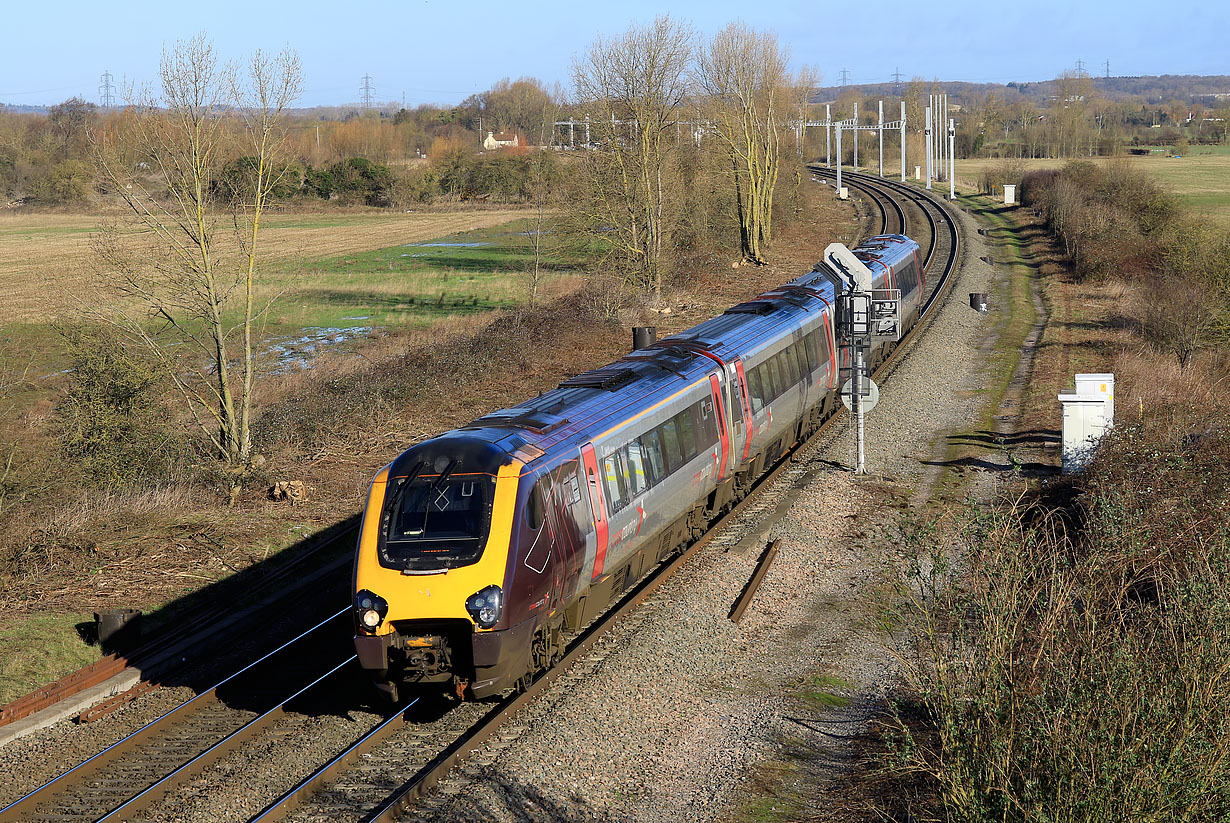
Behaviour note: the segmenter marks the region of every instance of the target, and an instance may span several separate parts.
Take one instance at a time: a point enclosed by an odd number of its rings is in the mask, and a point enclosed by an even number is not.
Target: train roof
[[[470,464],[491,470],[515,456],[526,464],[566,445],[570,450],[618,426],[640,411],[664,401],[701,380],[722,362],[755,350],[781,337],[782,329],[796,329],[804,316],[830,308],[835,298],[835,282],[822,262],[811,273],[738,305],[683,332],[668,337],[599,368],[568,378],[557,387],[519,405],[486,414],[465,426],[423,442],[409,449],[393,463],[392,476],[405,475],[423,457],[437,463],[450,449],[468,454]],[[891,266],[918,246],[902,234],[871,237],[852,251],[866,262],[877,260]]]

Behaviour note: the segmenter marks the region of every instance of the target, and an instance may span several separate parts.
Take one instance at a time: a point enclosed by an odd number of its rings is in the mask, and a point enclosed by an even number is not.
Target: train
[[[860,264],[876,290],[899,290],[901,333],[918,321],[926,282],[917,242],[902,234],[871,236],[852,250],[834,243],[811,272],[680,333],[663,338],[600,368],[570,377],[548,392],[413,445],[375,475],[366,498],[353,572],[355,647],[359,661],[381,693],[394,702],[407,687],[447,690],[464,699],[484,699],[524,687],[563,655],[567,638],[585,626],[660,561],[687,547],[719,516],[729,510],[789,448],[815,431],[836,410],[842,361],[835,332],[836,301]],[[873,368],[893,343],[885,340],[869,352]]]

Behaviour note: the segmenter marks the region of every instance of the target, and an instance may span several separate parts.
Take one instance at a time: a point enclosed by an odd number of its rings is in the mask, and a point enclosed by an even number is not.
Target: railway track
[[[153,639],[129,651],[109,654],[86,667],[0,707],[0,728],[44,710],[133,668],[141,670],[143,682],[133,689],[147,691],[156,678],[168,673],[190,648],[195,657],[211,643],[222,641],[228,629],[241,626],[258,610],[268,610],[276,600],[297,596],[299,592],[314,590],[323,581],[336,577],[350,560],[349,553],[329,559],[329,555],[340,546],[349,546],[357,532],[357,517],[328,529],[314,538],[292,561],[250,574],[251,580],[234,596],[211,597],[208,603],[175,616],[175,625],[161,632]],[[87,720],[94,719],[123,704],[126,695],[122,693],[104,705],[87,712]]]
[[[386,741],[396,741],[396,729],[406,727],[396,714],[367,740],[357,741],[342,755],[278,799],[253,820],[265,823],[276,820],[323,821],[343,817],[375,822],[396,820],[415,800],[424,796],[457,762],[489,740],[539,693],[567,675],[572,667],[592,657],[592,645],[616,623],[629,619],[634,609],[686,565],[691,558],[724,533],[725,527],[746,514],[773,510],[776,502],[762,498],[783,479],[792,485],[807,474],[800,461],[833,425],[834,417],[808,440],[798,444],[755,484],[751,492],[729,512],[713,522],[708,531],[680,555],[663,563],[615,606],[571,642],[563,661],[537,678],[528,690],[498,703],[476,725],[439,749],[434,756],[400,757],[407,749],[404,739],[375,765],[369,761],[340,779],[338,775]],[[858,175],[857,187],[876,193],[887,231],[893,229],[888,220],[899,220],[899,230],[908,229],[907,216],[898,200],[904,197],[914,204],[931,233],[925,264],[931,286],[923,316],[928,319],[933,307],[946,292],[960,255],[959,231],[955,219],[941,204],[905,185],[900,189],[876,185],[877,179]],[[881,366],[881,371],[888,369],[926,322],[924,318]],[[412,777],[390,790],[387,774],[400,772]],[[332,785],[316,801],[309,800],[310,795]]]
[[[960,249],[959,230],[955,219],[939,199],[909,184],[873,175],[843,171],[842,178],[850,187],[866,193],[882,215],[881,232],[904,232],[922,243],[915,226],[926,229],[927,239],[925,246],[924,267],[928,274],[930,291],[923,307],[924,318],[941,292],[940,285],[945,282],[959,259]],[[808,168],[818,179],[835,179],[836,169],[814,165]],[[903,198],[908,208],[918,216],[918,221],[911,221],[901,202]],[[940,263],[941,277],[935,277],[936,262]]]
[[[350,666],[356,658],[339,652],[347,647],[352,627],[348,608],[338,612],[182,704],[1,810],[0,820],[46,822],[72,820],[106,821],[139,820],[146,810],[177,787],[199,775],[223,757],[270,729],[292,707],[309,696],[332,690],[337,698],[353,688],[358,674]]]
[[[349,711],[356,688],[357,665],[335,650],[349,647],[350,617],[346,608],[239,672],[0,811],[0,821],[97,821],[154,819],[158,803],[184,782],[208,780],[207,768],[270,731],[284,715],[311,694],[319,702],[337,701],[333,711]],[[634,619],[634,610],[739,518],[773,510],[775,496],[807,475],[801,460],[833,426],[834,417],[809,439],[795,445],[731,511],[711,523],[708,531],[682,553],[664,562],[603,615],[571,640],[563,660],[536,678],[525,691],[492,703],[431,705],[433,698],[417,698],[381,717],[343,750],[327,754],[313,772],[248,819],[253,821],[362,819],[366,821],[392,821],[431,789],[456,764],[507,726],[537,695],[571,674],[573,667],[605,655],[593,647],[613,626]],[[879,369],[887,370],[923,326],[947,288],[961,249],[955,220],[941,204],[915,189],[860,175],[842,175],[880,205],[885,230],[911,231],[909,220],[916,212],[931,232],[925,263],[930,290],[922,320]],[[335,661],[293,645],[332,635]],[[310,659],[309,672],[298,664]],[[912,215],[899,203],[904,198]]]

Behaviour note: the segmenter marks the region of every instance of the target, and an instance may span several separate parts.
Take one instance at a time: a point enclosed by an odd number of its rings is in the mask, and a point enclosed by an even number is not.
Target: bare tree
[[[701,49],[695,74],[696,81],[711,110],[719,140],[729,156],[733,174],[741,229],[741,252],[745,261],[761,264],[771,235],[773,197],[781,163],[781,128],[790,116],[802,110],[814,82],[806,70],[795,78],[788,69],[789,53],[778,45],[776,35],[754,31],[741,21],[729,24]]]
[[[238,439],[240,461],[246,463],[250,458],[251,442],[250,429],[254,370],[253,324],[257,314],[254,303],[254,287],[258,265],[257,252],[261,218],[276,188],[283,182],[289,166],[280,160],[286,136],[286,109],[299,96],[302,76],[298,55],[288,49],[271,58],[259,50],[250,58],[248,66],[248,85],[238,82],[238,74],[231,74],[231,99],[236,102],[244,127],[240,142],[250,160],[251,198],[235,198],[233,216],[235,234],[243,254],[243,327],[242,387]]]
[[[232,503],[241,490],[252,460],[249,426],[256,364],[251,331],[260,311],[254,303],[260,221],[284,164],[277,163],[286,108],[299,94],[301,79],[297,58],[289,51],[271,60],[258,52],[242,77],[234,66],[219,66],[212,44],[200,35],[163,53],[160,67],[161,97],[147,91],[137,94],[124,126],[107,145],[96,143],[99,162],[112,192],[130,209],[128,226],[101,232],[96,242],[100,273],[112,294],[121,298],[91,310],[153,352],[220,460],[228,467]],[[214,190],[215,171],[235,152],[244,152],[247,180],[233,201]],[[234,233],[219,230],[219,221],[233,205]],[[147,248],[135,250],[130,238],[135,234],[148,240]],[[124,158],[141,157],[135,165]]]
[[[558,118],[563,101],[563,90],[557,85],[549,95],[539,101],[541,107],[535,118],[539,124],[537,139],[538,148],[528,157],[529,168],[527,178],[528,192],[534,206],[533,229],[528,232],[530,248],[533,254],[533,265],[529,275],[530,284],[529,303],[531,308],[536,307],[542,279],[542,260],[546,235],[551,229],[548,211],[559,182],[558,164],[550,147],[555,122]]]
[[[578,104],[591,111],[592,135],[602,150],[590,153],[582,164],[588,196],[582,222],[597,240],[609,244],[611,261],[651,292],[655,304],[661,301],[663,258],[669,247],[672,217],[667,207],[670,158],[676,147],[676,131],[688,89],[685,74],[690,61],[693,35],[690,27],[663,15],[646,27],[632,26],[621,38],[596,40],[586,55],[574,61],[573,77]]]

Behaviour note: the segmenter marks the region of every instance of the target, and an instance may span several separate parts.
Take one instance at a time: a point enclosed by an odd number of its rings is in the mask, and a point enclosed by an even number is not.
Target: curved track
[[[955,219],[938,198],[912,185],[886,178],[843,170],[842,180],[852,188],[865,192],[881,213],[885,231],[891,231],[895,219],[900,232],[912,237],[925,247],[924,266],[930,282],[935,283],[924,304],[923,313],[925,317],[941,291],[939,284],[946,282],[949,274],[956,266],[960,253],[959,230]],[[809,166],[811,172],[819,178],[835,179],[837,170],[823,166]],[[908,218],[902,201],[917,216],[917,223]],[[915,226],[926,230],[927,238],[924,245]],[[941,276],[936,276],[937,262]],[[891,203],[886,209],[885,202]]]
[[[328,660],[318,654],[287,651],[322,636],[349,635],[349,608],[345,608],[300,636],[1,811],[0,820],[139,820],[161,797],[188,778],[199,778],[207,767],[267,729],[303,694],[335,690],[339,707],[353,704],[353,657],[316,664],[314,672],[278,660]],[[663,562],[613,607],[571,640],[563,660],[537,677],[525,692],[491,703],[463,703],[443,712],[414,700],[390,713],[251,820],[282,820],[302,806],[300,817],[316,821],[354,817],[369,821],[392,820],[578,661],[593,656],[593,644],[653,593],[750,506],[764,507],[766,492],[831,428],[834,416],[810,438],[794,445],[731,511],[711,522],[709,530],[678,556]],[[911,230],[903,203],[931,229],[925,266],[930,293],[921,320],[886,360],[881,370],[903,353],[905,345],[926,324],[932,308],[946,292],[961,249],[956,222],[942,204],[914,188],[867,175],[842,175],[879,205],[884,229]],[[245,692],[240,712],[219,699],[219,691]],[[820,176],[831,170],[812,168]]]
[[[833,426],[834,416],[809,439],[796,444],[770,471],[760,477],[750,492],[731,511],[712,522],[708,531],[679,556],[665,561],[618,603],[570,642],[566,655],[556,666],[539,676],[526,692],[499,701],[475,725],[436,750],[436,754],[422,753],[412,760],[384,764],[412,777],[382,796],[364,799],[362,789],[373,784],[370,766],[364,776],[340,778],[365,754],[371,752],[406,726],[405,713],[397,713],[265,809],[254,821],[283,820],[299,807],[311,803],[309,796],[338,781],[317,808],[306,807],[297,819],[328,820],[339,812],[369,821],[393,821],[416,799],[421,797],[459,761],[487,740],[536,696],[588,654],[596,639],[629,614],[747,509],[764,503],[760,498]],[[960,254],[959,231],[954,217],[936,200],[907,186],[879,185],[887,181],[856,174],[856,187],[869,192],[882,211],[884,230],[891,230],[890,219],[898,220],[902,230],[909,228],[902,200],[914,205],[931,232],[925,265],[930,291],[921,320],[891,353],[879,370],[884,371],[904,350],[904,345],[925,326],[933,306],[946,294]]]

